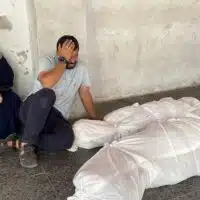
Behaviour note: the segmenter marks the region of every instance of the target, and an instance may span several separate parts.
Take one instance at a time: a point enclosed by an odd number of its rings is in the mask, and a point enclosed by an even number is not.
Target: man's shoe
[[[37,157],[37,156],[34,151],[34,148],[31,146],[27,144],[28,145],[24,145],[24,147],[21,147],[20,152],[19,159],[20,157],[20,165],[25,168],[34,168],[38,166]]]

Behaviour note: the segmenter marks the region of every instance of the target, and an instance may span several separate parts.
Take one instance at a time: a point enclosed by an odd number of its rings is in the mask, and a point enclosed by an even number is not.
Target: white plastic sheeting
[[[197,98],[191,97],[185,97],[181,98],[177,101],[181,101],[185,103],[190,105],[191,106],[195,108],[200,107],[200,102]]]
[[[175,100],[171,98],[164,98],[159,101],[150,102],[140,105],[137,103],[130,106],[124,107],[110,113],[104,117],[104,121],[81,120],[77,122],[73,125],[73,129],[75,134],[75,139],[74,148],[79,147],[89,149],[102,146],[107,143],[109,143],[114,140],[117,140],[126,136],[132,135],[137,132],[143,129],[150,123],[156,121],[166,121],[167,119],[174,118],[183,117],[195,109],[194,105],[198,105],[199,102],[196,98],[186,97],[179,100]]]
[[[80,120],[74,124],[73,128],[75,135],[75,139],[74,146],[80,147],[82,148],[89,149],[97,147],[101,147],[103,144],[112,142],[113,141],[119,138],[118,130],[117,129],[114,125],[104,121],[89,120],[85,120],[84,119]]]
[[[184,116],[186,112],[190,111],[192,109],[191,102],[190,100],[189,102],[182,100],[183,101],[173,99],[169,97],[168,98],[164,98],[158,101],[154,101],[143,104],[141,106],[137,106],[134,104],[133,106],[129,106],[112,112],[106,115],[104,118],[105,121],[110,122],[114,124],[120,124],[125,120],[128,118],[132,119],[137,121],[138,119],[143,120],[150,117],[149,121],[162,120],[160,121],[165,120],[171,118],[180,117]],[[127,110],[127,113],[122,111]]]
[[[200,175],[200,120],[198,116],[195,118],[188,118],[172,119],[165,122],[155,122],[148,125],[146,129],[132,136],[124,138],[118,142],[114,142],[110,145],[108,145],[103,148],[92,158],[82,166],[75,176],[74,183],[76,190],[74,196],[68,198],[68,200],[141,200],[145,189],[155,187],[177,183],[195,175]]]

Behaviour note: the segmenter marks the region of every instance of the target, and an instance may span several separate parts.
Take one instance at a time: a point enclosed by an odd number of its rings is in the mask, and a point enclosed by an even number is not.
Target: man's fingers
[[[61,48],[72,50],[74,50],[75,46],[74,42],[71,40],[66,40],[61,47],[61,45],[58,46],[58,50],[63,49]]]
[[[68,47],[72,50],[74,50],[75,46],[75,45],[72,41],[72,44]]]
[[[67,40],[62,44],[61,48],[66,48],[68,45],[70,41],[68,40]]]
[[[65,48],[74,49],[75,45],[73,41],[71,41],[71,40],[67,42]]]
[[[72,42],[71,40],[67,40],[67,42],[65,46],[65,48],[69,48],[71,46]]]
[[[68,46],[69,40],[67,40],[63,43],[62,48],[66,48],[67,44]]]

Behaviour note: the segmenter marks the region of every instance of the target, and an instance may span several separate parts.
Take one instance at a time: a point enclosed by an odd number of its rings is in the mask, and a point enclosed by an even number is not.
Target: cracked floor
[[[81,149],[77,152],[73,153],[67,151],[54,154],[42,154],[40,157],[39,167],[35,169],[24,169],[20,167],[17,152],[7,151],[0,155],[0,200],[66,200],[68,196],[72,195],[74,191],[72,181],[75,174],[82,164],[94,155],[99,149],[89,150],[85,150]],[[200,177],[193,177],[174,186],[168,186],[147,190],[144,195],[143,200],[197,200],[200,196]],[[148,95],[119,100],[98,104],[97,109],[99,113],[104,114],[123,106],[129,105],[135,102],[145,103],[145,102],[159,99],[163,97],[171,96],[175,98],[179,98],[183,96],[192,96],[200,99],[200,87],[191,87],[193,88],[188,88]]]

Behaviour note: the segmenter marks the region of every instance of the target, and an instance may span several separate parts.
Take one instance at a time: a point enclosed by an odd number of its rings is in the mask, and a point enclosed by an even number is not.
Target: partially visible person
[[[78,59],[79,48],[79,44],[76,38],[72,36],[66,35],[58,40],[56,47],[56,55],[52,57],[50,56],[40,59],[38,75],[32,92],[21,106],[20,117],[24,127],[20,143],[16,146],[20,148],[20,165],[27,168],[35,168],[38,164],[36,151],[41,150],[54,152],[68,149],[72,147],[74,139],[74,135],[71,124],[68,120],[71,109],[77,93],[79,94],[83,104],[88,114],[91,119],[98,119],[94,108],[93,99],[90,90],[90,81],[87,69]]]
[[[21,103],[21,101],[19,97],[12,89],[13,85],[14,75],[13,71],[11,67],[3,56],[0,59],[0,145],[2,146],[7,139],[11,137],[12,139],[14,134],[15,135],[19,135],[20,129],[19,111]]]

